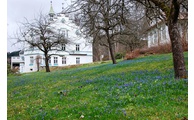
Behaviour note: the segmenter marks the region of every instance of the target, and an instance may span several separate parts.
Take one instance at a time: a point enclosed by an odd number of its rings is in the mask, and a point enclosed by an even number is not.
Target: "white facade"
[[[160,22],[157,24],[155,24],[150,27],[146,32],[146,34],[145,39],[148,40],[148,47],[151,47],[161,45],[166,43],[170,43],[170,39],[169,35],[168,26],[164,23],[166,22]],[[187,43],[188,39],[187,24],[187,19],[183,19],[178,21],[179,22],[178,27],[180,33],[181,39],[182,41],[186,41]]]
[[[148,38],[146,38],[148,41],[148,47],[159,46],[157,45],[168,43],[170,42],[170,39],[168,31],[168,27],[164,24],[157,24],[159,25],[155,25],[149,28],[147,31],[146,37]]]
[[[89,41],[88,43],[89,39],[85,39],[82,35],[80,31],[79,26],[76,26],[71,19],[64,14],[58,14],[53,17],[53,19],[55,22],[51,27],[51,29],[61,30],[65,33],[65,37],[69,39],[71,42],[65,45],[62,45],[57,48],[54,48],[57,50],[53,50],[48,54],[52,54],[49,65],[50,67],[55,66],[65,66],[78,64],[82,64],[89,63],[93,62],[92,45]],[[19,64],[20,72],[23,73],[37,71],[37,62],[36,57],[41,55],[41,59],[39,59],[40,67],[40,68],[45,66],[44,56],[43,52],[38,49],[34,48],[35,49],[30,49],[28,44],[24,45],[27,46],[24,50],[20,55],[21,56],[16,56],[11,58],[11,62],[12,66],[15,64]]]

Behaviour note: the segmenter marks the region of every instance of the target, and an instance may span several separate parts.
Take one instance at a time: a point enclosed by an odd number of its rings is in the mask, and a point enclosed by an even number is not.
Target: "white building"
[[[65,35],[71,42],[65,45],[61,44],[60,48],[56,48],[56,50],[52,50],[49,54],[53,54],[50,59],[49,61],[49,65],[50,67],[55,66],[65,66],[78,64],[82,64],[94,62],[93,61],[92,44],[88,42],[88,39],[85,39],[82,35],[79,28],[68,15],[60,13],[56,14],[54,12],[51,4],[49,15],[53,15],[53,20],[56,21],[53,27],[53,28],[63,30],[65,33]],[[41,51],[37,48],[32,49],[28,47],[21,51],[19,56],[15,56],[11,58],[11,63],[12,69],[15,65],[19,67],[19,71],[22,73],[37,71],[37,67],[38,67],[36,60],[37,56],[39,56],[39,63],[40,68],[45,66],[44,55],[42,51]],[[28,46],[30,45],[26,45],[24,46]]]
[[[170,38],[169,34],[168,27],[165,22],[166,21],[161,21],[157,23],[157,24],[153,22],[149,28],[150,29],[147,29],[145,33],[145,37],[144,39],[148,41],[148,47],[151,47],[161,45],[166,43],[170,43]],[[187,13],[180,13],[179,16],[178,24],[178,28],[180,32],[182,42],[183,42],[187,43],[188,41],[188,17]]]

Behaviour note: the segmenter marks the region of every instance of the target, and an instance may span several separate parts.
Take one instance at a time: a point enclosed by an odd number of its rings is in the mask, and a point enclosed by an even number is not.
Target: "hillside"
[[[22,76],[9,76],[7,84],[8,104],[7,102],[8,113],[7,117],[11,120],[32,119],[51,119],[72,120],[76,119],[97,120],[113,120],[134,119],[165,120],[174,119],[179,120],[188,118],[188,79],[180,80],[175,80],[172,61],[172,54],[164,54],[162,55],[156,55],[138,58],[133,60],[122,61],[115,65],[109,63],[88,65],[83,66],[76,68],[60,70],[57,70],[50,73],[39,72],[27,74],[23,74]],[[185,56],[186,66],[188,63],[188,54],[186,51]]]

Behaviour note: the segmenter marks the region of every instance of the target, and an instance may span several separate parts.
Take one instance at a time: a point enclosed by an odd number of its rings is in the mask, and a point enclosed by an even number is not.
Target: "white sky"
[[[19,45],[14,45],[13,47],[13,42],[14,44],[16,40],[10,39],[10,36],[14,36],[12,35],[17,31],[19,23],[20,22],[24,21],[24,18],[26,18],[29,20],[34,18],[34,16],[37,16],[41,11],[43,14],[47,14],[49,12],[50,6],[50,2],[51,0],[7,0],[7,52],[11,52],[16,50],[20,50],[21,48],[21,46]],[[71,0],[52,0],[52,5],[55,12],[59,13],[62,9],[62,3],[64,3],[64,6],[69,5]]]

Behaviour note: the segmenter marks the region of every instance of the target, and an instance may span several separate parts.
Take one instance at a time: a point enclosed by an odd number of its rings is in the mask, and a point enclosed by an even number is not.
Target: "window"
[[[51,64],[51,58],[49,58],[48,63]]]
[[[24,60],[24,56],[22,56],[21,59]]]
[[[166,30],[164,25],[162,32],[162,36],[164,41],[166,41]]]
[[[45,58],[43,56],[42,60],[41,64],[42,62],[42,65],[45,64]]]
[[[154,45],[157,45],[158,41],[158,34],[156,30],[154,32]]]
[[[76,51],[79,51],[80,49],[80,47],[77,43],[76,47]]]
[[[76,30],[75,34],[78,36],[82,35],[81,34],[79,30]]]
[[[31,46],[28,48],[33,51],[35,49],[33,48],[35,47]]]
[[[58,64],[58,57],[54,57],[54,64]]]
[[[33,56],[30,56],[30,65],[33,65],[34,60]]]
[[[66,37],[65,31],[62,31],[62,34],[65,39]]]
[[[62,57],[62,64],[66,64],[66,57]]]
[[[61,20],[62,23],[65,23],[65,19],[63,17]]]
[[[62,50],[65,51],[65,44],[62,44]]]
[[[80,58],[78,57],[76,57],[76,64],[80,64]]]

